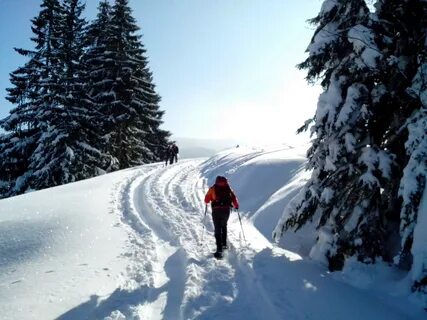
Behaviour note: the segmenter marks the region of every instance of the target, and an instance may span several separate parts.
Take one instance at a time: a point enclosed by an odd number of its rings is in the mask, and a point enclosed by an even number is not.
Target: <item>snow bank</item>
[[[241,210],[251,216],[259,209],[263,206],[270,197],[290,181],[303,164],[305,162],[304,151],[291,148],[287,146],[278,146],[280,147],[258,148],[240,148],[230,149],[219,153],[202,164],[202,172],[205,177],[209,185],[213,184],[217,175],[223,175],[228,178],[232,187],[236,191],[241,203]]]
[[[125,271],[127,263],[122,255],[127,244],[128,236],[124,229],[120,227],[120,218],[114,211],[114,205],[111,200],[116,184],[135,172],[128,170],[84,181],[11,198],[0,201],[0,301],[1,319],[52,319],[93,296],[105,296],[115,290],[120,282],[120,275]]]
[[[104,319],[108,320],[137,319],[303,319],[423,319],[426,313],[407,301],[409,278],[384,264],[366,266],[355,261],[347,261],[343,273],[328,273],[325,267],[307,258],[314,233],[310,226],[303,233],[284,235],[280,246],[292,249],[293,253],[271,243],[271,233],[288,201],[296,194],[308,177],[303,169],[305,148],[278,147],[238,148],[222,152],[208,160],[185,160],[168,167],[158,164],[126,170],[84,181],[0,201],[0,319]],[[213,226],[209,219],[203,220],[203,197],[207,184],[211,185],[217,175],[226,175],[240,198],[246,241],[242,241],[239,222],[235,214],[229,220],[229,240],[231,247],[223,261],[211,259],[214,245]]]
[[[261,147],[252,147],[234,148],[219,153],[202,164],[201,169],[203,175],[209,185],[213,184],[217,175],[223,175],[228,178],[239,199],[241,206],[240,210],[243,216],[251,220],[255,226],[266,238],[271,239],[271,235],[286,205],[298,192],[309,176],[304,169],[306,146],[295,148],[285,145]],[[285,248],[306,256],[309,249],[315,242],[313,228],[309,226],[303,232],[286,234],[282,239],[281,244]]]
[[[385,314],[387,309],[392,306],[397,320],[402,318],[420,319],[423,311],[410,301],[411,289],[411,282],[407,274],[385,263],[366,265],[351,259],[347,261],[342,272],[328,273],[326,267],[326,263],[322,266],[319,262],[311,261],[308,257],[314,257],[316,261],[325,260],[321,245],[314,247],[318,233],[315,229],[316,220],[303,226],[297,233],[286,231],[277,246],[296,253],[302,257],[297,262],[278,259],[267,249],[254,257],[254,268],[257,269],[257,263],[264,259],[263,265],[268,269],[273,267],[278,269],[268,271],[261,269],[256,272],[266,278],[263,285],[277,291],[277,295],[292,300],[291,304],[299,306],[298,310],[304,309],[307,314],[313,311],[312,318],[323,319],[331,316],[329,305],[318,294],[328,294],[332,291],[341,292],[336,296],[345,296],[355,302],[350,308],[356,307],[349,316],[349,305],[335,310],[334,316],[338,319],[362,316],[356,304],[366,301],[360,297],[364,295],[383,301],[384,305],[378,306],[367,304],[363,307],[367,317],[371,316],[377,312]],[[201,167],[202,175],[211,186],[217,175],[225,175],[239,198],[242,214],[245,218],[244,226],[249,232],[252,224],[265,238],[269,239],[288,203],[294,198],[310,176],[304,169],[305,161],[305,148],[296,149],[285,146],[262,148],[237,148],[224,151],[204,162]],[[295,301],[288,295],[287,288],[296,286],[292,279],[299,274],[305,281],[304,290],[296,295]],[[325,229],[322,233],[321,243],[330,241],[330,233]],[[308,292],[312,294],[310,301],[302,302]],[[352,293],[346,292],[350,286],[359,289]],[[331,196],[326,192],[321,196],[326,199]],[[342,284],[330,283],[331,279],[336,280]],[[246,238],[250,238],[256,232],[251,232]],[[312,302],[314,297],[319,302]],[[273,284],[279,282],[280,286]],[[310,309],[305,307],[310,304]]]

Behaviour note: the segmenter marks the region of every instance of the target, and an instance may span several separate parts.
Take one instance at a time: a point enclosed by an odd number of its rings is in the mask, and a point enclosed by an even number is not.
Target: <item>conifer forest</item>
[[[170,133],[160,128],[164,112],[159,107],[160,97],[156,90],[139,30],[127,0],[116,0],[112,6],[108,1],[100,2],[96,19],[89,22],[83,17],[85,7],[81,0],[43,0],[38,15],[31,21],[34,47],[30,49],[15,48],[16,53],[25,57],[28,61],[10,74],[11,87],[7,89],[7,98],[14,106],[9,115],[0,121],[0,126],[5,133],[0,138],[0,196],[5,197],[76,181],[116,170],[161,160]]]

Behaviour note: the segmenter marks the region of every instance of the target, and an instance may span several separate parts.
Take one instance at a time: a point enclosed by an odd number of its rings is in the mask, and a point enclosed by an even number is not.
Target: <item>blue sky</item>
[[[157,90],[162,98],[161,107],[166,111],[164,127],[178,137],[231,139],[249,143],[292,142],[301,140],[294,136],[295,129],[314,113],[319,90],[306,84],[304,80],[304,73],[296,70],[295,65],[305,58],[305,50],[313,33],[312,27],[306,24],[306,20],[316,15],[322,5],[320,0],[129,0],[140,27]],[[0,117],[5,117],[12,106],[4,99],[9,82],[9,73],[26,61],[13,51],[13,47],[33,48],[30,39],[30,19],[38,14],[40,0],[0,0]],[[97,0],[87,0],[86,17],[91,18],[96,15]]]

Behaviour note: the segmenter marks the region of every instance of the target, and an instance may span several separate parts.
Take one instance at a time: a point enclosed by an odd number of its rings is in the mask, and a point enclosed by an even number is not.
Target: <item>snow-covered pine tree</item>
[[[299,67],[308,70],[307,80],[314,81],[320,78],[324,91],[319,98],[316,113],[312,121],[311,134],[315,135],[308,153],[308,162],[307,169],[312,170],[312,177],[287,207],[282,218],[274,232],[274,238],[279,239],[283,232],[289,229],[297,230],[307,222],[316,219],[318,230],[318,239],[310,254],[313,258],[327,261],[331,270],[342,269],[345,257],[356,256],[359,261],[372,262],[379,256],[384,256],[385,219],[380,210],[382,203],[382,190],[389,180],[393,164],[393,156],[381,147],[379,140],[370,133],[375,125],[376,111],[373,107],[373,92],[378,91],[376,80],[378,75],[377,65],[382,58],[375,41],[375,35],[371,28],[372,23],[369,11],[364,0],[325,0],[318,16],[310,21],[318,26],[308,48],[309,56]]]
[[[86,22],[82,17],[84,6],[80,0],[63,0],[60,32],[60,46],[59,50],[60,60],[57,66],[59,79],[54,102],[44,110],[39,110],[39,119],[44,134],[39,139],[37,148],[31,158],[30,170],[33,172],[30,185],[34,189],[39,189],[92,177],[114,168],[114,158],[96,148],[101,144],[100,132],[96,122],[98,114],[95,109],[88,108],[84,101],[84,79],[85,71],[81,64],[81,60],[84,50],[84,45]]]
[[[109,150],[119,161],[120,169],[153,161],[160,160],[160,148],[167,143],[169,133],[160,129],[163,112],[159,110],[160,97],[156,94],[144,48],[140,40],[141,36],[137,34],[139,30],[127,0],[117,0],[112,9],[110,18],[108,3],[101,3],[99,15],[92,25],[89,40],[91,48],[88,52],[86,60],[91,72],[91,80],[93,84],[90,91],[90,98],[104,116],[104,131],[109,140]],[[104,25],[107,20],[109,25]]]
[[[401,245],[400,254],[395,261],[404,267],[411,267],[412,278],[414,282],[414,290],[420,291],[427,295],[427,252],[425,231],[427,227],[427,217],[426,213],[427,205],[426,183],[427,165],[427,2],[422,0],[411,0],[398,2],[389,0],[379,0],[376,4],[378,20],[382,22],[380,28],[382,50],[386,56],[382,81],[385,88],[381,103],[387,105],[387,116],[390,120],[384,139],[384,145],[395,152],[399,170],[392,182],[399,187],[400,200],[396,209],[400,209],[400,225]]]
[[[84,72],[80,60],[84,51],[83,42],[86,23],[81,17],[84,7],[79,0],[65,0],[61,3],[56,0],[44,0],[41,5],[41,12],[33,21],[33,40],[36,44],[34,51],[17,49],[18,52],[29,57],[29,62],[11,74],[12,88],[8,89],[9,93],[8,99],[17,106],[6,119],[0,123],[7,133],[2,139],[1,147],[1,170],[4,181],[1,186],[7,186],[7,190],[3,188],[2,196],[18,194],[33,189],[41,189],[94,176],[102,172],[114,169],[114,158],[96,148],[100,141],[96,118],[99,114],[96,110],[88,109],[84,101]]]
[[[8,100],[17,106],[10,111],[10,115],[0,122],[1,127],[8,133],[3,136],[0,146],[0,170],[2,174],[2,178],[6,180],[7,187],[1,196],[8,196],[21,193],[29,188],[28,180],[33,175],[29,169],[31,157],[37,146],[37,142],[44,133],[40,121],[40,110],[48,110],[55,100],[55,94],[58,83],[57,65],[59,60],[61,8],[59,0],[43,0],[41,4],[41,10],[38,16],[32,20],[32,30],[34,34],[32,40],[35,44],[35,50],[15,49],[21,55],[28,57],[29,61],[10,74],[13,87],[8,89]]]
[[[427,61],[425,53],[423,60],[416,75],[413,80],[413,84],[411,88],[411,93],[420,97],[421,106],[419,110],[415,111],[405,124],[405,126],[408,131],[408,138],[405,144],[406,149],[406,153],[409,158],[403,172],[403,176],[400,182],[400,188],[399,193],[403,200],[400,218],[401,218],[400,228],[401,236],[401,250],[398,263],[401,264],[411,257],[411,274],[413,282],[413,290],[422,292],[427,297],[427,239],[426,235],[427,223],[427,187],[426,189],[427,173]]]
[[[114,60],[113,53],[110,49],[112,48],[111,35],[111,14],[112,8],[107,0],[99,2],[97,17],[88,25],[85,42],[87,47],[82,59],[83,67],[86,71],[85,76],[85,87],[86,97],[85,102],[90,109],[95,110],[100,115],[97,120],[97,124],[104,139],[104,143],[101,149],[104,150],[110,149],[111,139],[111,130],[112,130],[110,114],[111,105],[115,99],[116,95],[113,89],[114,79]]]
[[[21,189],[19,183],[17,185],[17,179],[25,174],[28,163],[28,155],[30,155],[35,147],[35,140],[37,136],[37,130],[23,129],[7,133],[0,136],[0,198],[7,197],[19,193]]]

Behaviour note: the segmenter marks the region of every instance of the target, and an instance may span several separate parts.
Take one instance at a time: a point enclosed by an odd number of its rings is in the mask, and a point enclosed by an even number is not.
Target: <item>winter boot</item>
[[[219,259],[223,258],[223,254],[222,251],[217,251],[214,253],[214,257],[218,259]]]

